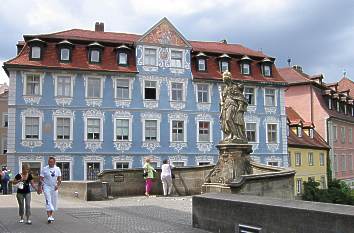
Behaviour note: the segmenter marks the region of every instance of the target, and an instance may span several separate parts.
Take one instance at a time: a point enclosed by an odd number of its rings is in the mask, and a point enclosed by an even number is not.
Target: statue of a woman
[[[225,88],[223,89],[221,97],[220,110],[221,111],[220,118],[221,126],[224,134],[224,138],[223,143],[247,143],[247,139],[245,133],[244,112],[247,111],[247,106],[248,104],[243,94],[243,85],[239,84],[233,83],[231,79],[231,73],[227,71],[223,73],[223,80],[225,84]]]

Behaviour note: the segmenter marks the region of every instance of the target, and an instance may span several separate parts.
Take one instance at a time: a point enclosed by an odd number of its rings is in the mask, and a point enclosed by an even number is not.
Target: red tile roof
[[[324,149],[330,149],[329,145],[328,145],[322,137],[314,130],[314,137],[312,138],[308,136],[305,132],[302,132],[302,137],[298,137],[292,130],[290,130],[288,138],[288,144],[291,148],[291,146],[298,147],[296,146],[303,147],[311,148]],[[286,107],[286,111],[287,115],[289,121],[297,121],[304,122],[303,120],[295,110],[290,107]]]
[[[287,68],[280,68],[278,69],[280,74],[284,80],[286,80],[289,84],[300,83],[310,83],[312,82],[308,75],[304,73],[300,72],[295,69],[290,67],[285,67]]]
[[[353,99],[354,97],[354,82],[348,78],[347,77],[343,77],[338,83],[338,91],[343,91],[350,90],[349,94]]]
[[[5,67],[16,66],[20,65],[41,68],[73,69],[86,70],[93,70],[125,72],[136,72],[136,69],[133,50],[130,59],[128,68],[116,65],[116,56],[113,47],[119,44],[135,44],[142,35],[124,33],[106,32],[101,32],[78,29],[73,29],[69,30],[50,34],[32,35],[24,35],[25,42],[35,38],[39,38],[47,42],[47,46],[44,50],[44,55],[42,60],[38,61],[33,61],[28,59],[29,48],[27,43],[17,57],[4,63]],[[264,53],[252,50],[238,44],[226,44],[218,42],[212,42],[190,41],[193,51],[198,51],[202,52],[235,55],[246,55],[259,60],[267,57]],[[248,76],[241,75],[238,61],[233,58],[231,60],[231,71],[234,79],[248,81],[276,83],[286,83],[279,74],[274,64],[272,71],[272,77],[265,77],[261,74],[259,64],[256,60],[251,63],[252,75]],[[93,65],[88,63],[87,51],[85,43],[96,42],[106,43],[103,56],[102,63]],[[209,57],[207,73],[197,72],[194,64],[192,67],[194,78],[221,80],[222,75],[219,71],[217,59],[213,56]],[[68,40],[75,44],[73,51],[72,63],[59,63],[57,56],[57,51],[55,47],[56,43],[62,40]]]

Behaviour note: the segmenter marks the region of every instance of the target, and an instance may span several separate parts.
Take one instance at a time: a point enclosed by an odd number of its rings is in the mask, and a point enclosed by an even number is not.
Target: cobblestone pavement
[[[18,209],[15,194],[11,195],[0,195],[0,233],[80,233],[107,233],[126,232],[133,233],[137,232],[141,233],[145,232],[168,233],[200,233],[207,232],[199,229],[192,228],[191,211],[192,206],[191,197],[152,197],[148,198],[142,197],[126,197],[107,201],[93,202],[86,202],[76,199],[67,199],[60,198],[59,203],[59,209],[55,216],[55,222],[48,225],[44,205],[44,196],[32,193],[32,225],[22,224],[18,223]]]

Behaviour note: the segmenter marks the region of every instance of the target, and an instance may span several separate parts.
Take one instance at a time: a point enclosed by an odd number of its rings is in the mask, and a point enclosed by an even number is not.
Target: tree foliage
[[[328,189],[319,189],[319,183],[311,180],[307,181],[309,182],[304,182],[304,192],[302,196],[303,200],[319,202],[325,202],[330,203],[341,204],[354,205],[354,197],[350,188],[346,183],[342,181],[336,180],[329,181],[328,185]]]

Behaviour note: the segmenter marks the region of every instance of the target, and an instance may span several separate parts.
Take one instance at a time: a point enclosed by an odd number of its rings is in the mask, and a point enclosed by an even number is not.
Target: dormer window
[[[297,135],[298,137],[302,137],[302,128],[303,127],[299,126],[297,128]]]
[[[270,59],[266,58],[265,58],[260,62],[262,63],[261,67],[263,76],[267,77],[271,77],[272,75],[272,63],[273,63]]]
[[[93,63],[99,63],[101,59],[99,58],[101,58],[100,55],[100,51],[97,49],[92,49],[90,52],[90,62]]]
[[[60,48],[60,60],[63,61],[69,61],[70,59],[70,49],[66,48],[62,48],[61,50]]]
[[[197,71],[204,72],[208,71],[207,70],[207,55],[201,52],[200,52],[196,55],[197,67],[196,66],[197,70]]]
[[[32,60],[41,60],[43,55],[43,49],[46,44],[46,42],[37,38],[28,41],[28,43],[30,47],[29,59]]]
[[[104,46],[96,42],[95,42],[88,45],[89,49],[89,62],[92,63],[101,63],[102,61],[102,55]]]
[[[120,66],[127,66],[128,64],[128,53],[132,49],[124,44],[123,44],[119,46],[114,49],[117,50],[117,64]]]
[[[229,62],[227,61],[221,61],[220,64],[220,70],[222,73],[229,70]]]
[[[332,99],[330,96],[328,99],[328,107],[331,111],[332,107]]]
[[[312,128],[309,129],[309,134],[310,138],[314,138],[314,132]]]
[[[229,71],[230,70],[229,63],[231,57],[229,55],[225,54],[224,54],[220,56],[219,57],[220,60],[219,61],[220,72],[222,73],[226,71]]]
[[[198,71],[206,71],[206,60],[201,58],[199,59],[198,60]]]
[[[241,73],[244,75],[250,75],[250,64],[248,63],[241,63]]]
[[[63,63],[67,63],[71,61],[72,52],[72,48],[75,46],[72,43],[66,40],[62,41],[57,44],[58,50],[58,55],[59,61]]]
[[[41,47],[37,46],[33,46],[32,48],[31,46],[31,59],[39,59],[37,60],[41,59]]]
[[[240,68],[241,74],[246,75],[250,75],[251,71],[251,67],[250,64],[252,60],[252,59],[245,55],[246,56],[243,56],[240,60]]]
[[[118,64],[121,65],[127,65],[128,63],[128,56],[126,52],[119,52],[118,60]]]

